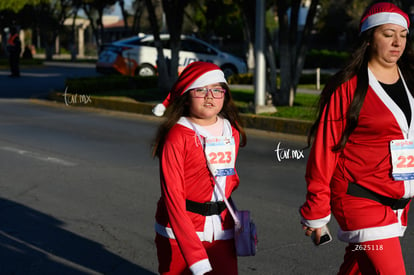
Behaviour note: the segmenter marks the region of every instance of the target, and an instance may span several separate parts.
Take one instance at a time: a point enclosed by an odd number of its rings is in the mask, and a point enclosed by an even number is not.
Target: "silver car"
[[[103,45],[101,49],[96,67],[97,72],[104,73],[120,73],[126,75],[152,76],[157,74],[157,50],[154,44],[154,39],[153,35],[140,35],[124,39],[108,44]],[[181,35],[181,48],[179,52],[179,73],[190,63],[196,61],[204,61],[213,63],[219,66],[223,71],[227,77],[233,74],[241,74],[247,72],[247,67],[245,62],[240,58],[228,53],[221,51],[212,45],[191,36]],[[171,58],[170,42],[168,34],[162,34],[160,37],[162,44],[165,58]]]

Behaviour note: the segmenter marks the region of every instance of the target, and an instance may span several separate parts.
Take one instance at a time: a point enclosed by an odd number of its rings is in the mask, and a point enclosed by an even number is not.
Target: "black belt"
[[[382,204],[390,207],[394,210],[400,209],[404,209],[407,204],[412,200],[410,199],[396,199],[380,195],[355,183],[350,182],[348,185],[347,194],[354,196],[359,197],[370,199],[378,202]]]
[[[205,216],[218,215],[226,209],[226,205],[225,205],[224,201],[212,202],[201,203],[189,200],[186,200],[186,210],[195,213]],[[229,201],[231,200],[230,198]]]

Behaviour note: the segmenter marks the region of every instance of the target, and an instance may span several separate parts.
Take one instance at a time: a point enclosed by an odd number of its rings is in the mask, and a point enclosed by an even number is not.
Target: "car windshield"
[[[181,41],[181,49],[184,51],[188,51],[197,53],[208,54],[214,54],[214,51],[209,47],[194,40],[189,39],[185,39]]]
[[[150,40],[146,41],[140,41],[139,45],[143,46],[154,47],[155,47],[155,41],[153,40]],[[162,47],[165,49],[170,49],[170,41],[168,40],[161,40],[162,44]]]

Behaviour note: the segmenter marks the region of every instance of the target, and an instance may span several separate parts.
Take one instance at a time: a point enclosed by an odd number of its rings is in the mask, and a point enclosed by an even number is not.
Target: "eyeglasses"
[[[220,88],[197,88],[190,91],[192,92],[192,96],[196,98],[203,98],[207,96],[208,92],[211,92],[212,96],[216,99],[222,99],[226,91],[226,89]]]

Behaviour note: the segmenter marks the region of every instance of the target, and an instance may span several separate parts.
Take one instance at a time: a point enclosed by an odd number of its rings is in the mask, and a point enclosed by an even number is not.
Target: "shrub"
[[[231,75],[228,79],[228,83],[231,84],[252,84],[253,82],[253,74],[249,73],[245,73],[247,74],[241,74]]]
[[[106,76],[95,77],[73,78],[68,78],[65,83],[67,88],[67,92],[79,93],[81,92],[89,94],[93,94],[100,93],[108,91],[125,90],[142,89],[151,89],[157,87],[157,77],[132,77],[117,75],[104,75]]]
[[[233,75],[229,77],[228,82],[230,84],[239,84],[244,85],[242,84],[252,85],[254,81],[254,79],[253,81],[254,75],[250,73],[247,74]],[[302,74],[299,80],[299,84],[305,84],[303,85],[311,84],[315,84],[316,82],[316,72],[314,73],[302,73]],[[326,83],[327,81],[331,76],[331,74],[329,74],[321,73],[320,78],[320,82],[322,83]],[[277,85],[280,85],[280,77],[279,74],[276,81]]]
[[[305,68],[338,68],[342,67],[349,57],[349,53],[345,52],[332,51],[328,50],[316,50],[314,49],[309,51],[306,57],[305,64]]]
[[[315,84],[316,82],[316,73],[305,73],[307,74],[302,74],[299,80],[299,84]],[[321,73],[320,76],[320,83],[327,83],[327,82],[332,75],[330,74]]]

